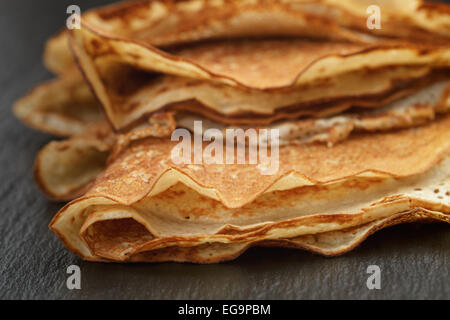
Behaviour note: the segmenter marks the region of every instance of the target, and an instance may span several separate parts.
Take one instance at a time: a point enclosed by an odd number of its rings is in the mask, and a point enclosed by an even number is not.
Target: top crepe
[[[275,1],[256,0],[252,1],[232,0],[210,1],[202,0],[170,1],[129,1],[89,11],[83,15],[83,20],[121,37],[132,37],[157,46],[164,46],[209,39],[230,38],[265,35],[303,36],[316,38],[339,39],[366,42],[378,42],[375,37],[397,37],[424,42],[442,43],[448,41],[449,35],[448,12],[443,5],[423,2],[419,0],[410,1],[398,0],[393,1],[379,0],[372,1],[358,0],[345,1],[327,0],[303,0]],[[56,73],[63,73],[74,63],[67,44],[67,32],[62,32],[50,40],[47,45],[44,60],[48,68]],[[371,5],[378,5],[383,13],[383,28],[371,30],[366,27],[367,15],[367,7]]]
[[[207,80],[248,89],[268,90],[288,88],[307,84],[319,79],[324,79],[363,68],[377,69],[388,66],[409,65],[426,65],[430,67],[445,67],[450,65],[450,49],[446,47],[424,47],[408,44],[383,44],[371,45],[341,41],[314,41],[302,39],[270,39],[258,40],[244,39],[229,41],[221,41],[193,44],[164,51],[137,39],[130,37],[120,38],[85,22],[80,30],[73,30],[71,42],[74,53],[84,73],[99,97],[107,94],[94,85],[100,81],[96,70],[105,60],[124,63],[144,71],[165,73],[190,78]]]

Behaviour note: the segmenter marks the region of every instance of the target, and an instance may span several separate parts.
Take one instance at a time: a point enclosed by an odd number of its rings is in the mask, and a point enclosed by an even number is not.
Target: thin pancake
[[[322,119],[306,119],[291,121],[280,121],[267,126],[242,126],[243,129],[255,128],[266,129],[279,129],[280,144],[322,142],[330,146],[348,138],[351,133],[355,131],[363,132],[386,131],[417,126],[433,121],[437,114],[450,112],[450,81],[441,81],[428,86],[409,96],[381,106],[373,110],[355,110]],[[195,121],[202,121],[203,132],[209,129],[219,129],[225,134],[226,130],[232,127],[220,123],[197,115],[191,115],[185,112],[176,115],[176,121],[179,127],[188,128],[193,132]]]
[[[158,76],[144,75],[129,68],[108,69],[104,76],[101,84],[108,94],[104,104],[105,113],[116,130],[123,130],[133,126],[143,118],[157,111],[191,111],[226,124],[268,124],[277,120],[290,119],[307,116],[318,118],[339,113],[353,106],[362,106],[374,108],[409,94],[440,77],[437,71],[432,72],[426,67],[400,67],[377,70],[364,70],[343,75],[302,88],[285,92],[270,92],[250,91],[202,81],[170,76]],[[26,96],[17,101],[14,107],[14,111],[17,117],[34,128],[60,136],[70,136],[82,132],[89,124],[102,118],[99,104],[78,72],[74,70],[53,81],[38,86]]]
[[[106,174],[98,180],[97,188],[91,189],[92,193],[105,191],[108,196],[127,204],[133,203],[148,195],[153,196],[181,181],[202,194],[222,202],[228,207],[239,207],[250,202],[262,193],[283,188],[286,183],[294,187],[328,182],[359,174],[391,174],[395,176],[403,176],[421,172],[429,168],[448,151],[450,144],[450,133],[448,129],[450,122],[450,116],[446,115],[423,127],[387,133],[355,134],[345,141],[331,148],[324,145],[291,145],[279,149],[279,169],[275,175],[261,175],[261,169],[267,164],[253,165],[228,164],[224,165],[207,164],[197,165],[174,165],[171,160],[172,150],[178,143],[162,140],[145,140],[134,143],[117,156],[117,160],[110,165]],[[112,196],[108,190],[114,190],[116,194]]]
[[[344,254],[356,247],[368,237],[379,230],[402,223],[421,222],[440,221],[449,223],[449,215],[422,209],[416,209],[411,211],[397,214],[390,217],[378,220],[359,226],[337,231],[333,231],[287,239],[264,241],[249,243],[244,242],[229,244],[216,243],[190,247],[170,247],[141,253],[131,256],[127,262],[166,262],[170,261],[179,262],[204,263],[216,263],[235,259],[249,248],[254,246],[267,247],[281,247],[305,250],[326,256],[334,256]],[[95,257],[94,261],[112,261],[99,257]]]
[[[62,142],[53,142],[42,150],[37,158],[35,168],[36,181],[46,195],[55,200],[73,199],[79,194],[69,190],[81,190],[85,191],[95,177],[106,167],[105,162],[100,169],[95,161],[87,161],[86,154],[93,156],[97,154],[110,154],[110,158],[114,159],[134,141],[144,139],[150,136],[157,137],[170,136],[176,126],[189,129],[194,133],[194,122],[201,120],[203,133],[208,138],[207,130],[211,128],[224,130],[231,128],[187,112],[183,112],[174,116],[169,113],[156,114],[150,118],[150,125],[144,125],[140,128],[136,128],[125,134],[121,134],[117,136],[114,148],[110,142],[112,133],[108,128],[109,135],[98,135],[104,130],[101,125],[98,129],[93,128],[91,132]],[[330,146],[347,139],[352,132],[374,131],[387,131],[395,129],[412,127],[425,124],[434,120],[439,113],[446,113],[450,111],[450,88],[447,82],[440,82],[418,92],[412,96],[392,103],[374,111],[349,113],[320,120],[287,121],[260,128],[278,129],[280,136],[280,145],[321,142]],[[74,179],[72,166],[77,168],[77,174]],[[91,177],[83,180],[79,177]],[[45,159],[54,159],[46,162]]]
[[[450,186],[450,158],[447,157],[444,161],[422,174],[401,178],[377,177],[350,177],[338,182],[315,186],[309,186],[266,193],[245,206],[233,209],[227,208],[217,201],[199,194],[186,185],[178,184],[156,195],[147,197],[138,202],[128,205],[115,201],[110,197],[90,193],[85,197],[75,201],[63,208],[51,223],[51,227],[70,249],[86,259],[95,260],[109,259],[117,261],[126,261],[139,254],[165,248],[196,247],[206,244],[227,244],[245,243],[244,249],[249,244],[267,240],[287,240],[301,236],[343,230],[390,218],[400,213],[418,210],[438,212],[446,215],[450,214],[450,196],[447,190]],[[316,242],[316,248],[321,246]]]
[[[450,13],[448,4],[438,3],[434,3],[430,1],[414,0],[351,0],[347,1],[333,0],[321,0],[322,3],[330,8],[328,12],[324,10],[321,11],[323,18],[329,17],[333,17],[337,23],[343,26],[360,29],[363,32],[370,32],[375,35],[384,35],[397,37],[414,39],[420,41],[432,41],[432,37],[436,43],[446,43],[450,37]],[[367,28],[367,10],[369,6],[378,6],[382,14],[382,28],[371,30]],[[338,10],[340,14],[329,14],[333,11],[332,7]],[[309,6],[314,8],[314,4]]]
[[[271,2],[261,1],[246,2],[242,1],[227,1],[223,2],[194,0],[196,1],[129,1],[94,9],[83,14],[82,19],[102,29],[120,36],[131,36],[156,46],[164,46],[218,38],[232,38],[245,36],[276,35],[290,36],[294,35],[332,39],[371,40],[340,27],[327,17],[323,18],[300,10],[294,10],[284,3],[276,1]],[[74,64],[67,42],[67,32],[60,32],[48,41],[46,47],[44,55],[44,61],[47,68],[57,74],[63,73]]]
[[[64,141],[54,141],[45,146],[39,153],[36,158],[34,166],[34,177],[37,184],[44,194],[49,198],[56,201],[60,201],[71,200],[84,194],[97,176],[105,169],[107,163],[107,159],[113,146],[115,138],[109,125],[103,122],[90,127],[83,133]]]
[[[150,45],[132,38],[119,38],[95,27],[85,23],[82,29],[71,31],[71,44],[80,66],[102,102],[105,94],[97,84],[101,81],[97,69],[102,60],[107,59],[125,63],[145,71],[157,71],[163,73],[218,82],[229,85],[261,90],[270,90],[300,86],[317,80],[331,77],[348,72],[359,70],[364,67],[374,69],[390,66],[425,65],[432,67],[445,67],[450,65],[450,50],[446,47],[424,47],[419,44],[387,44],[369,45],[338,41],[314,41],[296,38],[292,39],[258,40],[246,39],[200,43],[167,51],[162,51]]]
[[[169,114],[160,114],[150,118],[147,126],[140,128],[135,128],[132,132],[118,136],[114,134],[108,123],[100,122],[91,126],[83,133],[63,141],[52,141],[41,150],[36,158],[34,166],[34,177],[37,184],[44,194],[52,200],[57,201],[73,200],[86,192],[100,173],[107,167],[107,160],[110,156],[114,156],[114,147],[122,149],[132,142],[147,137],[169,137],[175,128],[173,117]]]

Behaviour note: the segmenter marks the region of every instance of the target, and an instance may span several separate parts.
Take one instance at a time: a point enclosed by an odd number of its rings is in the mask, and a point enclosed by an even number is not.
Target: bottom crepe
[[[251,246],[277,246],[302,248],[327,255],[341,254],[351,249],[376,230],[398,223],[423,220],[436,220],[449,222],[450,208],[450,167],[448,127],[450,117],[446,116],[425,127],[382,134],[360,134],[335,147],[317,146],[288,146],[280,149],[280,170],[276,176],[262,176],[255,165],[174,165],[167,156],[174,145],[165,139],[150,139],[134,143],[112,162],[86,195],[68,204],[55,217],[49,226],[70,250],[86,260],[130,262],[137,261],[186,261],[200,263],[210,263],[234,258]]]

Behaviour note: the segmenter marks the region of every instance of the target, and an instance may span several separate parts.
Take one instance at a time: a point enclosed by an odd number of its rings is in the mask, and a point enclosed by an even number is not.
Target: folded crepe
[[[71,200],[84,194],[89,188],[94,179],[105,169],[110,152],[115,142],[115,137],[109,125],[105,122],[100,122],[86,129],[83,133],[63,141],[52,141],[41,150],[36,158],[34,166],[34,172],[35,180],[41,190],[45,193],[48,198],[57,201]]]
[[[394,43],[364,44],[355,42],[310,40],[304,38],[274,39],[245,39],[223,40],[196,43],[168,48],[163,50],[133,37],[118,37],[88,23],[84,22],[81,29],[71,31],[70,36],[73,51],[90,84],[96,89],[95,84],[101,80],[97,69],[111,61],[124,63],[144,71],[157,72],[191,78],[217,82],[246,89],[273,90],[296,87],[318,80],[365,68],[374,69],[390,66],[425,65],[429,67],[447,67],[450,62],[450,51],[447,46],[425,46],[409,43]]]
[[[384,105],[379,101],[379,108],[369,110],[353,109],[348,112],[326,117],[322,119],[308,119],[279,121],[266,126],[248,125],[239,126],[240,128],[279,129],[280,144],[321,142],[331,146],[348,138],[352,132],[367,132],[386,131],[417,126],[434,120],[438,114],[443,114],[450,111],[450,81],[444,80],[423,88],[411,95]],[[202,121],[204,131],[215,128],[224,131],[234,127],[195,114],[191,115],[185,111],[176,115],[176,121],[179,127],[187,128],[194,132],[196,121]]]
[[[418,1],[357,0],[219,1],[190,0],[189,1],[129,1],[90,11],[83,15],[81,29],[61,32],[47,43],[44,58],[45,65],[59,78],[39,86],[15,104],[14,113],[30,127],[69,139],[48,144],[36,158],[34,173],[38,185],[49,198],[59,201],[72,200],[52,220],[50,227],[70,250],[87,260],[139,262],[174,261],[209,263],[232,259],[252,246],[278,246],[304,249],[325,255],[338,255],[352,249],[377,230],[400,223],[420,221],[450,221],[450,79],[450,32],[448,6]],[[181,164],[172,160],[177,143],[169,138],[176,128],[187,129],[209,141],[215,140],[214,133],[237,127],[244,129],[279,129],[279,159],[267,158],[259,164],[218,164],[218,154],[202,153],[203,163]],[[382,13],[382,29],[367,29],[367,8],[371,5],[379,6]],[[245,137],[241,141],[237,137],[237,154],[248,156]],[[250,144],[272,145],[270,140],[249,140]],[[277,170],[271,175],[261,174],[275,163]],[[182,156],[197,158],[190,151]]]
[[[220,1],[195,0],[173,2],[174,1],[128,1],[88,11],[82,16],[83,20],[118,36],[131,36],[160,47],[204,40],[268,35],[299,36],[340,40],[348,40],[372,43],[377,42],[380,37],[385,39],[396,38],[439,44],[448,43],[450,36],[450,27],[448,23],[449,12],[444,5],[416,0],[410,1],[398,0],[392,1],[382,0],[368,1],[362,0],[340,1],[335,0],[247,1],[236,0]],[[49,69],[58,74],[63,73],[74,64],[67,42],[67,32],[60,32],[47,43],[44,58],[44,62]],[[383,13],[383,28],[371,30],[367,28],[367,8],[372,5],[378,6]]]
[[[83,29],[73,33],[72,45],[81,69],[101,104],[108,119],[116,130],[128,129],[133,123],[154,112],[187,108],[191,111],[226,124],[265,124],[284,119],[295,119],[302,116],[320,117],[339,113],[353,106],[375,107],[411,93],[436,78],[436,68],[448,67],[448,47],[424,47],[411,44],[380,42],[362,43],[347,37],[338,37],[330,41],[324,41],[323,30],[329,34],[333,25],[328,16],[318,19],[323,28],[316,29],[305,26],[312,16],[324,14],[318,7],[333,5],[322,1],[310,2],[297,1],[278,3],[259,2],[253,3],[234,2],[229,6],[190,1],[173,4],[141,1],[124,3],[94,10],[83,16]],[[40,86],[16,104],[14,113],[28,125],[59,136],[70,136],[83,132],[89,124],[104,117],[97,109],[98,102],[90,93],[80,74],[67,64],[60,79]],[[205,39],[221,39],[224,35],[220,31],[229,30],[231,38],[246,36],[254,30],[260,35],[273,35],[308,36],[311,38],[240,40],[192,44],[159,50],[155,46],[173,45],[198,40],[198,36],[188,36],[183,32],[199,32],[210,25],[211,21],[225,23]],[[268,30],[253,28],[255,23],[261,23],[262,17],[276,20]],[[234,11],[239,17],[234,31],[224,26]],[[57,57],[65,57],[61,50],[53,49],[54,54],[46,54],[47,60],[58,62]],[[294,7],[295,15],[305,19],[280,19],[280,15],[286,15]],[[266,92],[259,89],[277,88],[297,84],[280,92]],[[174,74],[155,76],[148,71],[155,71]],[[137,50],[126,51],[129,45],[138,46]],[[198,18],[189,25],[194,13]],[[169,35],[179,35],[172,42]],[[211,78],[224,84],[211,83]],[[206,19],[198,19],[200,11]]]
[[[274,35],[295,35],[321,37],[335,39],[362,39],[360,35],[355,35],[324,18],[311,14],[306,14],[301,10],[294,10],[289,6],[277,1],[270,3],[263,1],[246,2],[240,1],[215,2],[205,1],[185,1],[181,2],[165,1],[128,1],[88,11],[82,17],[83,21],[89,22],[103,29],[120,36],[133,36],[158,46],[165,46],[210,39],[273,34]],[[67,43],[67,32],[60,32],[47,42],[44,58],[44,62],[48,68],[57,74],[64,73],[74,62]]]
[[[151,137],[169,137],[175,129],[175,123],[173,117],[169,114],[160,114],[149,118],[148,125],[136,128],[130,133],[117,136],[106,121],[96,123],[87,128],[85,132],[62,141],[52,141],[41,150],[37,156],[34,165],[34,178],[41,191],[50,199],[56,201],[67,201],[83,195],[89,188],[97,176],[104,171],[108,163],[108,158],[112,158],[130,143],[136,140]]]
[[[424,127],[389,133],[359,134],[330,149],[325,146],[289,145],[280,149],[280,167],[276,175],[261,176],[257,165],[177,165],[171,162],[170,154],[174,145],[166,139],[149,139],[137,141],[119,155],[85,196],[70,203],[57,214],[50,226],[70,250],[85,259],[99,261],[175,261],[212,262],[233,258],[249,246],[263,244],[299,247],[330,255],[342,253],[353,247],[373,231],[391,224],[422,219],[436,219],[449,222],[450,142],[450,117],[446,116]]]
[[[188,129],[195,134],[195,121],[202,121],[202,134],[207,138],[214,139],[206,134],[208,129],[218,129],[224,131],[234,127],[226,125],[187,111],[190,108],[179,108],[186,110],[176,114],[166,113],[153,115],[146,124],[132,130],[126,134],[115,135],[106,123],[100,123],[91,127],[86,133],[61,142],[52,142],[40,151],[35,163],[35,179],[40,187],[48,197],[54,200],[71,200],[87,190],[93,181],[106,167],[106,156],[113,158],[124,149],[133,141],[153,137],[169,137],[176,127]],[[259,129],[279,129],[280,145],[306,143],[310,144],[320,142],[331,146],[348,138],[352,132],[368,132],[387,131],[417,126],[432,122],[438,115],[450,112],[450,82],[442,81],[420,90],[413,95],[399,100],[372,111],[347,113],[318,120],[307,119],[303,120],[278,122],[272,125],[259,127]],[[256,128],[251,126],[243,127],[243,129]]]
[[[335,256],[343,254],[353,249],[357,246],[372,234],[384,228],[404,223],[419,222],[449,222],[449,215],[422,209],[416,209],[410,211],[397,214],[362,225],[341,230],[319,233],[311,235],[306,235],[288,239],[254,241],[252,242],[241,242],[229,244],[215,243],[209,243],[191,247],[176,246],[153,250],[135,254],[130,257],[129,262],[163,262],[172,261],[179,262],[210,263],[216,263],[234,259],[243,253],[249,248],[253,246],[266,247],[281,247],[305,250],[326,256]],[[110,261],[107,258],[100,261]]]
[[[127,128],[142,117],[162,109],[186,108],[221,122],[241,124],[260,121],[266,123],[284,119],[292,119],[304,115],[321,115],[325,112],[341,112],[353,106],[378,106],[413,91],[433,79],[439,79],[438,73],[447,74],[450,61],[450,51],[447,46],[425,46],[408,43],[386,43],[368,44],[345,41],[329,41],[300,38],[278,39],[242,39],[210,41],[168,48],[162,50],[135,37],[118,37],[84,21],[83,28],[70,33],[71,46],[78,63],[94,93],[102,105],[108,119],[116,130]],[[155,72],[165,74],[159,77]]]
[[[448,39],[450,35],[450,30],[448,5],[429,1],[415,0],[408,1],[402,0],[348,0],[344,1],[336,0],[321,0],[320,2],[327,5],[325,6],[332,10],[321,10],[322,17],[334,18],[339,25],[357,29],[363,32],[368,32],[378,36],[382,35],[392,37],[403,38],[419,41],[430,41],[448,45]],[[367,24],[368,8],[371,6],[378,6],[382,15],[382,28],[378,29],[371,29],[367,28]],[[319,7],[314,1],[310,6],[313,10]]]
[[[226,124],[267,124],[283,119],[295,119],[301,117],[311,117],[318,118],[343,112],[353,106],[376,108],[382,105],[413,93],[443,77],[442,72],[432,71],[426,67],[413,68],[409,67],[393,67],[385,70],[364,70],[342,75],[310,86],[288,92],[274,92],[246,91],[227,86],[214,84],[204,81],[164,75],[152,76],[148,75],[146,81],[136,81],[143,78],[141,73],[125,68],[108,70],[105,85],[108,92],[107,102],[104,106],[107,118],[116,130],[128,129],[144,118],[161,111],[189,111]],[[71,136],[85,131],[88,126],[104,118],[101,105],[91,93],[80,73],[73,71],[55,80],[38,86],[22,99],[18,100],[14,106],[15,115],[29,126],[59,136]]]

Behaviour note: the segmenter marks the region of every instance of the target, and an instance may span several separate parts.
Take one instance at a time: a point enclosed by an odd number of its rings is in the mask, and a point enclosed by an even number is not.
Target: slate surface
[[[36,84],[52,77],[41,65],[41,53],[44,40],[65,24],[65,8],[73,1],[59,0],[49,1],[1,0],[0,15],[0,37],[1,41],[0,60],[0,202],[0,299],[256,299],[323,299],[334,298],[347,299],[450,298],[450,226],[442,224],[398,226],[378,233],[354,251],[342,257],[326,258],[299,251],[284,249],[252,249],[236,261],[210,266],[183,264],[144,264],[134,265],[98,264],[82,262],[66,250],[55,236],[48,230],[47,225],[60,206],[49,202],[39,193],[32,180],[32,162],[37,153],[51,138],[26,128],[13,118],[10,109],[12,102]],[[73,264],[80,265],[82,274],[82,291],[69,291],[66,287],[66,268]],[[374,263],[382,268],[382,290],[371,291],[366,288],[366,268]],[[108,2],[77,0],[82,9]]]

